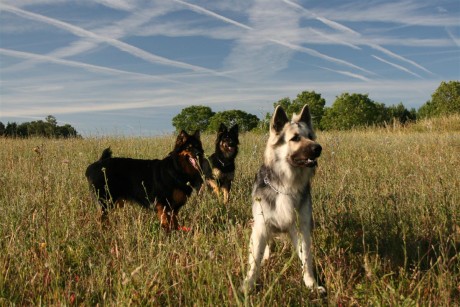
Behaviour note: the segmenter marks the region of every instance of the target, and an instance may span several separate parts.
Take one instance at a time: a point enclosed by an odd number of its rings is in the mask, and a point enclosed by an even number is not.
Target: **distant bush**
[[[431,99],[421,106],[418,112],[418,116],[421,118],[428,118],[438,116],[454,114],[460,114],[460,81],[453,81],[445,82],[443,81],[433,94]]]
[[[240,110],[229,110],[227,111],[219,112],[212,116],[209,122],[208,131],[214,132],[218,130],[221,123],[224,123],[227,127],[231,127],[237,123],[239,127],[239,131],[243,132],[252,130],[257,127],[259,123],[259,119],[256,115],[250,114]]]
[[[198,105],[187,107],[181,110],[181,112],[175,116],[172,120],[172,124],[176,129],[176,131],[184,130],[187,131],[192,132],[196,130],[204,131],[208,128],[209,122],[211,117],[215,114],[210,107],[206,106]]]
[[[50,115],[45,118],[45,121],[41,120],[29,122],[25,122],[20,124],[13,122],[12,123],[8,122],[6,126],[0,121],[0,136],[11,137],[20,137],[22,138],[39,136],[37,137],[60,138],[64,138],[75,137],[79,136],[75,128],[68,124],[62,125],[64,126],[59,126],[55,117]]]

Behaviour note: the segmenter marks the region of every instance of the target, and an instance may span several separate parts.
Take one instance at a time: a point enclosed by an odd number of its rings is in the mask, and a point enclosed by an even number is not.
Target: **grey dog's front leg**
[[[251,236],[250,242],[249,253],[249,269],[246,277],[243,284],[244,290],[249,292],[253,290],[255,286],[257,280],[259,276],[260,267],[261,263],[267,244],[267,238],[265,228],[263,221],[261,222],[255,222]]]

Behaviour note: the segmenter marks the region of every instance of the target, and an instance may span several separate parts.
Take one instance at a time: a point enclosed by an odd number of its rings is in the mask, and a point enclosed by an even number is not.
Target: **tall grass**
[[[168,136],[153,138],[97,138],[64,140],[34,139],[0,139],[0,305],[54,305],[58,304],[111,305],[268,305],[425,305],[450,306],[459,302],[460,272],[458,255],[460,244],[460,135],[457,131],[396,128],[341,132],[318,132],[318,140],[324,148],[313,185],[314,217],[314,261],[319,281],[328,288],[328,296],[322,299],[311,295],[302,282],[300,264],[288,242],[280,241],[271,259],[262,270],[260,290],[245,297],[238,289],[246,272],[251,213],[251,188],[253,179],[262,159],[266,136],[253,134],[242,135],[236,175],[229,204],[225,205],[210,192],[200,197],[194,194],[180,213],[180,222],[193,228],[191,232],[163,233],[154,213],[136,206],[129,206],[109,212],[110,225],[105,229],[98,223],[98,207],[92,200],[84,174],[87,165],[97,159],[105,147],[111,146],[115,156],[146,158],[164,157],[171,149],[175,138]],[[214,146],[214,135],[202,135],[205,151],[210,154]]]

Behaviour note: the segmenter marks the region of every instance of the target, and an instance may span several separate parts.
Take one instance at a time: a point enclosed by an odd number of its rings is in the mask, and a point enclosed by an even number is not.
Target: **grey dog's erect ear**
[[[271,122],[270,125],[270,132],[273,133],[271,132],[278,134],[289,120],[284,110],[281,106],[277,106],[272,116]]]
[[[297,121],[299,122],[303,122],[310,128],[312,128],[311,116],[309,108],[309,107],[306,103],[303,108],[301,112]]]

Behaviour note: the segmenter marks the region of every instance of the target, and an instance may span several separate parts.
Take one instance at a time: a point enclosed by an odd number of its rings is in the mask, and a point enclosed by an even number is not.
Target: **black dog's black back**
[[[96,194],[104,207],[114,202],[119,199],[131,200],[136,202],[144,207],[149,207],[156,197],[160,197],[165,198],[164,192],[168,190],[164,185],[173,185],[177,182],[167,175],[169,169],[174,168],[174,164],[172,159],[158,160],[146,160],[126,158],[111,158],[111,154],[110,149],[105,149],[100,160],[92,164],[87,168],[86,175],[90,183],[94,188]],[[190,187],[187,187],[188,192]]]
[[[121,201],[133,201],[144,207],[154,206],[161,221],[162,226],[169,230],[177,228],[177,212],[186,202],[195,187],[199,187],[203,182],[200,171],[200,166],[203,162],[203,150],[199,130],[193,135],[189,135],[183,130],[177,137],[174,150],[163,159],[146,160],[127,158],[113,158],[110,148],[104,150],[99,160],[89,165],[86,171],[86,176],[102,207],[103,216],[107,215],[106,210]]]

